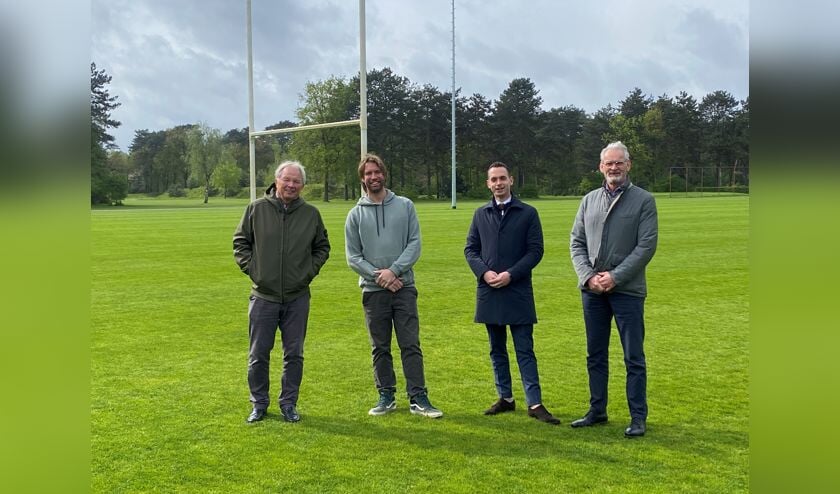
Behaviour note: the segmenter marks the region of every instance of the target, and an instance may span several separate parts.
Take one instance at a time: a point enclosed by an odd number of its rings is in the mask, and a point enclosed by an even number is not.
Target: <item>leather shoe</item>
[[[554,417],[544,406],[540,404],[535,408],[529,408],[528,415],[540,421],[554,425],[560,424],[560,420]]]
[[[637,418],[632,418],[629,426],[625,430],[625,437],[637,437],[644,436],[646,432],[646,423],[645,419]]]
[[[492,405],[486,410],[484,411],[484,415],[494,415],[505,412],[514,411],[515,409],[515,401],[508,401],[500,397],[497,402]]]
[[[246,420],[247,423],[254,423],[262,420],[266,416],[267,410],[264,408],[254,408]]]
[[[608,419],[607,414],[596,414],[590,410],[581,418],[572,422],[570,425],[574,428],[587,427],[607,423]]]
[[[281,407],[281,411],[283,418],[286,422],[296,422],[300,421],[300,416],[297,411],[295,405],[289,405]]]

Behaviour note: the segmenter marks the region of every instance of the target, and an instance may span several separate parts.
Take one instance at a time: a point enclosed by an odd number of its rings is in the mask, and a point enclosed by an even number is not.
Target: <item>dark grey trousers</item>
[[[279,325],[283,350],[283,371],[281,381],[281,392],[278,399],[280,406],[296,405],[303,372],[303,363],[304,343],[310,306],[310,297],[308,293],[289,302],[281,304],[251,296],[249,306],[249,336],[250,346],[248,366],[248,380],[250,391],[250,400],[255,408],[267,408],[270,402],[269,395],[269,373],[270,353],[274,346],[276,333]]]
[[[363,292],[363,306],[372,349],[373,370],[375,383],[378,390],[396,391],[396,381],[391,350],[392,328],[396,336],[402,362],[403,371],[406,381],[406,392],[410,398],[427,391],[425,386],[423,358],[419,337],[419,321],[417,307],[417,290],[412,287],[405,287],[395,293],[386,290],[371,292]]]

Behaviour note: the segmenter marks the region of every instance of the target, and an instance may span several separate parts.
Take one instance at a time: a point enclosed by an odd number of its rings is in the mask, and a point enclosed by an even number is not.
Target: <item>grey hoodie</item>
[[[404,286],[414,286],[413,266],[419,258],[421,251],[421,238],[419,224],[414,204],[407,198],[396,195],[388,189],[383,204],[374,203],[366,196],[361,197],[348,214],[345,225],[345,246],[348,265],[360,276],[359,285],[365,291],[375,291],[384,290],[375,283],[375,270],[388,268],[401,279]]]

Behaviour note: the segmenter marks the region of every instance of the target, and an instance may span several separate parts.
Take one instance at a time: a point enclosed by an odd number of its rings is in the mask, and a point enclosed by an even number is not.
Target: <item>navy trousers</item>
[[[510,329],[526,400],[528,407],[541,403],[541,388],[539,382],[537,362],[533,348],[533,324],[524,324],[522,325],[511,325]],[[512,398],[513,394],[508,352],[506,347],[507,329],[505,325],[486,324],[490,345],[490,355],[498,395],[502,398]]]
[[[631,417],[646,419],[648,414],[646,394],[646,364],[643,346],[645,333],[644,320],[644,298],[619,293],[597,294],[582,290],[582,301],[587,340],[587,363],[590,393],[590,410],[597,414],[605,414],[607,409],[609,368],[608,359],[611,328],[611,323],[614,318],[623,349],[626,372],[626,389],[627,401]]]

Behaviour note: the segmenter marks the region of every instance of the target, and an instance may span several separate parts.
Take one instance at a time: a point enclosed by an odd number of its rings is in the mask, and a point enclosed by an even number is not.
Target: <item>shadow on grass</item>
[[[572,429],[567,422],[554,426],[535,421],[522,411],[488,418],[479,413],[467,414],[450,413],[439,419],[407,416],[408,411],[403,408],[392,414],[382,417],[343,417],[316,415],[302,413],[303,420],[298,424],[285,424],[277,412],[273,414],[261,425],[271,431],[282,432],[284,427],[296,427],[295,436],[306,435],[306,428],[327,436],[343,437],[353,442],[376,444],[385,440],[394,447],[407,446],[424,450],[442,450],[470,457],[495,457],[546,458],[583,455],[587,460],[606,464],[626,461],[627,452],[633,450],[671,451],[675,454],[714,458],[726,457],[740,450],[748,453],[749,444],[748,433],[740,431],[706,428],[698,424],[659,424],[649,422],[647,437],[630,439],[624,437],[625,422],[612,421],[606,425],[582,429]]]

